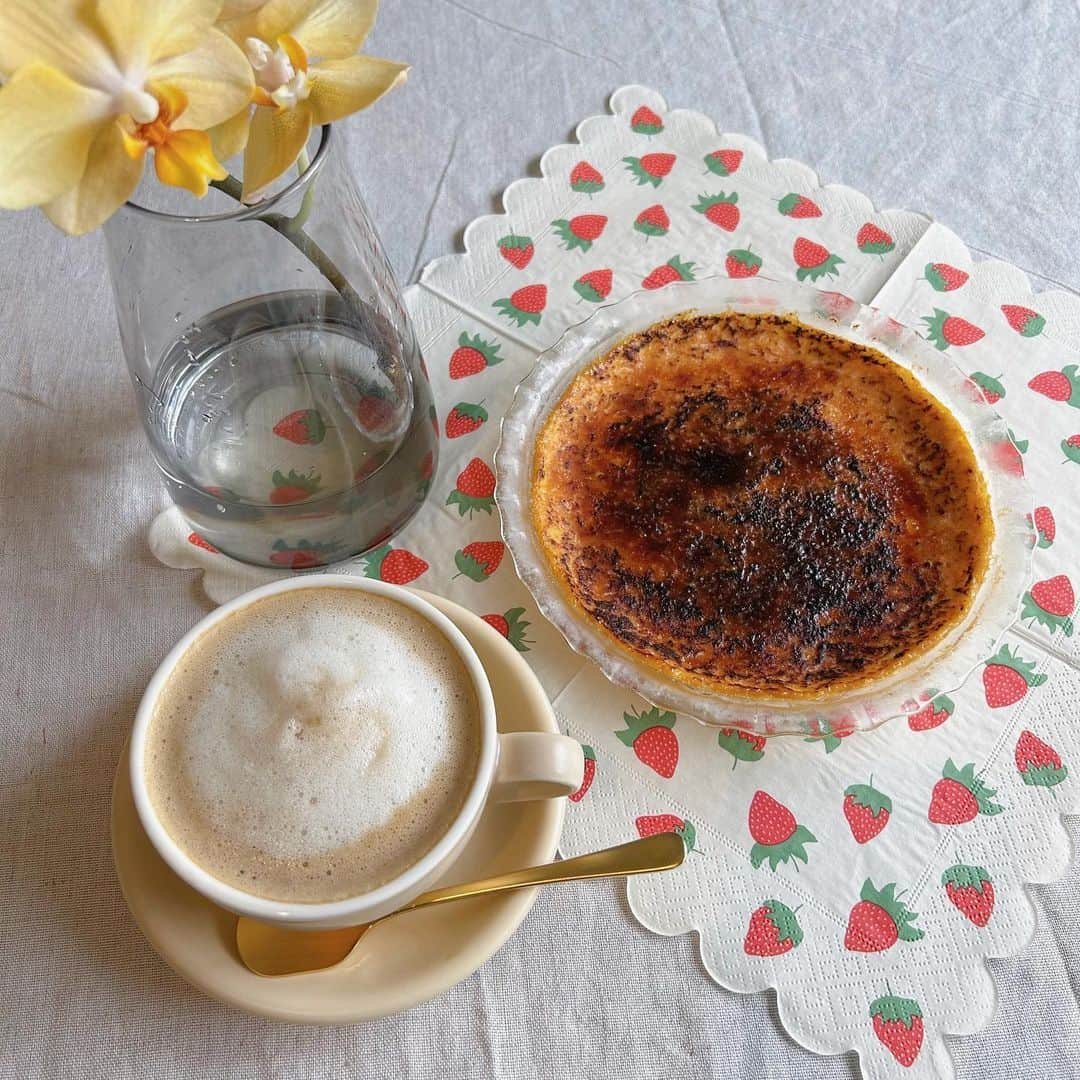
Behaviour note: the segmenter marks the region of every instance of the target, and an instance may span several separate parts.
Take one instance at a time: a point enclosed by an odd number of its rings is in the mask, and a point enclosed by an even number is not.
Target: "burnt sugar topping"
[[[927,650],[965,615],[986,570],[993,533],[988,494],[970,444],[959,423],[910,373],[880,353],[787,317],[730,313],[676,317],[633,335],[583,369],[553,408],[535,444],[531,508],[537,536],[554,573],[577,607],[645,662],[699,687],[745,695],[820,696],[867,684]]]

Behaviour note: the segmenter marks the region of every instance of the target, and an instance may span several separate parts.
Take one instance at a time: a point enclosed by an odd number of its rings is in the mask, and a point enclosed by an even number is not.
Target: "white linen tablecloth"
[[[139,424],[122,364],[100,239],[64,240],[37,213],[0,216],[0,735],[0,1077],[458,1077],[532,1080],[538,1077],[855,1077],[855,1058],[820,1058],[799,1047],[780,1029],[772,996],[736,997],[708,980],[691,938],[656,938],[631,920],[621,885],[570,886],[544,893],[518,935],[478,973],[446,995],[399,1017],[340,1029],[306,1029],[251,1019],[200,997],[158,960],[133,926],[114,879],[108,838],[109,798],[114,767],[143,685],[168,646],[209,607],[192,577],[157,565],[145,546],[145,526],[165,504]],[[409,84],[351,125],[350,160],[401,280],[412,281],[427,260],[453,250],[466,223],[497,207],[498,194],[584,116],[602,111],[610,89],[633,80],[658,87],[674,107],[694,107],[762,141],[770,153],[813,163],[824,180],[849,183],[883,205],[925,210],[955,229],[976,252],[1008,259],[1028,271],[1037,286],[1080,287],[1077,214],[1080,149],[1079,12],[1075,5],[1037,0],[852,4],[806,0],[545,0],[385,0],[370,51],[415,63]],[[988,1030],[952,1044],[960,1078],[1080,1077],[1080,873],[1075,865],[1062,881],[1032,891],[1040,931],[1024,954],[993,963],[1001,1004]]]

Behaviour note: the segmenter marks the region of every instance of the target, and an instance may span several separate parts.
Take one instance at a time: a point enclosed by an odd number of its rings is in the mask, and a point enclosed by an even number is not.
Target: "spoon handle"
[[[418,896],[401,911],[429,906],[463,898],[567,881],[632,875],[675,868],[681,864],[685,856],[685,846],[682,838],[672,833],[663,833],[599,851],[544,865],[523,869],[470,882],[429,891]]]
[[[554,863],[524,869],[471,882],[438,889],[419,895],[407,906],[368,924],[324,931],[304,931],[239,917],[236,929],[236,944],[241,959],[252,972],[263,976],[278,977],[329,969],[347,961],[356,944],[369,927],[401,912],[470,897],[571,880],[623,876],[670,869],[682,864],[685,854],[684,843],[678,835],[665,833]]]

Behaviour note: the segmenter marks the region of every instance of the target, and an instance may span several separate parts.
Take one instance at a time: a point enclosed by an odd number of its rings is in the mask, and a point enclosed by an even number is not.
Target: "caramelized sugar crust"
[[[574,603],[641,659],[695,685],[748,695],[817,696],[871,682],[928,648],[964,615],[985,573],[992,536],[988,495],[969,442],[957,420],[906,371],[882,354],[783,316],[728,314],[671,318],[632,336],[582,370],[550,414],[534,448],[533,521],[547,559]]]

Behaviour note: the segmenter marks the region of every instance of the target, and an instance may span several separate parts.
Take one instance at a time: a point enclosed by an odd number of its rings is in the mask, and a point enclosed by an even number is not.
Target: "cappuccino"
[[[457,818],[476,773],[481,737],[480,710],[470,675],[452,644],[424,616],[390,599],[348,588],[312,587],[282,592],[256,601],[209,629],[180,659],[164,685],[150,723],[143,765],[149,797],[158,818],[177,845],[194,861],[219,880],[253,895],[288,902],[326,902],[364,894],[402,873],[432,849]]]

